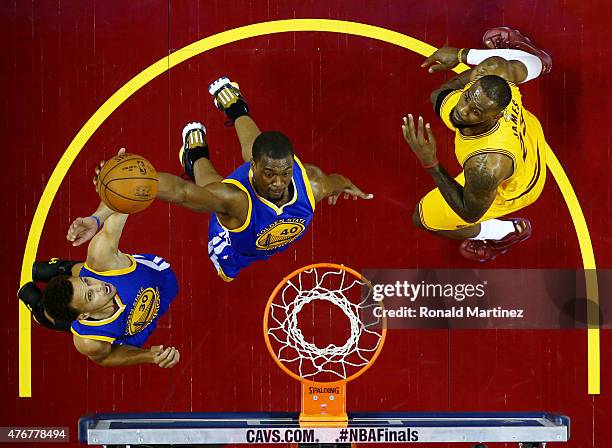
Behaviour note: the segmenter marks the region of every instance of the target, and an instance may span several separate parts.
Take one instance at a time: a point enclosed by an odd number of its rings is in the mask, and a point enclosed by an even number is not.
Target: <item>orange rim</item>
[[[370,281],[364,277],[358,272],[348,267],[332,263],[316,263],[297,269],[283,278],[277,285],[269,297],[266,306],[263,321],[263,330],[265,343],[268,350],[277,365],[287,374],[298,381],[302,382],[306,381],[326,384],[343,382],[346,383],[355,379],[360,376],[372,366],[378,357],[383,347],[386,338],[387,328],[387,322],[385,314],[383,313],[382,321],[381,338],[377,348],[369,362],[359,370],[345,379],[332,381],[314,381],[310,379],[305,379],[293,372],[282,363],[277,357],[271,345],[268,333],[268,320],[272,303],[280,289],[290,280],[302,272],[312,269],[319,268],[328,268],[339,269],[348,272],[366,283],[372,288]],[[381,301],[379,306],[384,307]]]

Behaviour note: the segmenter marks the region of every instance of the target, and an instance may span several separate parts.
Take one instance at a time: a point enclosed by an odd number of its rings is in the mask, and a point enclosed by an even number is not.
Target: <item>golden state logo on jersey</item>
[[[126,334],[133,335],[139,332],[149,325],[154,320],[158,313],[160,306],[160,296],[158,288],[149,287],[145,289],[141,288],[138,293],[128,319],[126,329]]]
[[[257,235],[256,246],[258,250],[270,250],[289,244],[301,235],[305,229],[305,219],[297,218],[289,218],[276,221],[264,229]]]

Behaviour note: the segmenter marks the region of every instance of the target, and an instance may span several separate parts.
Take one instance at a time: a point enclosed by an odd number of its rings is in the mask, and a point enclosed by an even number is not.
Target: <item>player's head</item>
[[[291,142],[284,134],[274,131],[268,131],[260,134],[254,141],[252,150],[253,160],[251,164],[255,186],[258,194],[269,200],[274,201],[282,199],[292,179],[293,171],[293,148]]]
[[[507,82],[501,77],[494,75],[487,75],[479,79],[467,89],[462,94],[457,104],[450,113],[450,122],[458,129],[470,127],[501,118],[503,111],[511,101],[511,90]]]
[[[111,284],[96,279],[91,277],[73,277],[62,275],[53,278],[47,285],[43,293],[42,301],[44,309],[50,317],[56,320],[71,322],[77,319],[84,319],[95,313],[105,309],[111,305],[114,299],[116,292],[116,288]]]

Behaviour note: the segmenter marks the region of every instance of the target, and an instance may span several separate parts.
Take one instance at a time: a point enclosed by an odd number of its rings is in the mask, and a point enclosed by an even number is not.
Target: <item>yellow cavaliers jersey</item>
[[[512,158],[514,165],[514,173],[498,187],[495,203],[513,201],[529,194],[536,185],[541,185],[546,174],[545,158],[547,145],[544,139],[542,128],[537,118],[523,107],[519,88],[514,84],[508,81],[512,94],[512,99],[495,126],[490,130],[482,134],[473,136],[465,136],[453,126],[450,120],[450,115],[464,91],[470,88],[473,83],[468,83],[463,89],[450,92],[443,101],[440,108],[440,116],[448,128],[455,131],[455,151],[458,162],[463,166],[470,157],[487,152],[504,154]]]

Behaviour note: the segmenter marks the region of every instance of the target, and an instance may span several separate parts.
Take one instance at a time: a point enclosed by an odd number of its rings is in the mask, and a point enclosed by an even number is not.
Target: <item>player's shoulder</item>
[[[107,356],[111,349],[111,344],[108,342],[83,337],[77,334],[73,334],[73,342],[75,347],[80,353],[89,357],[102,357]]]
[[[245,184],[248,180],[242,182],[234,178],[227,178],[222,181],[213,183],[206,186],[209,192],[214,195],[220,208],[216,210],[218,214],[231,216],[242,219],[243,215],[247,215],[252,206],[252,199],[253,195],[250,190]]]
[[[249,194],[248,190],[244,184],[244,183],[239,180],[231,178],[227,178],[220,182],[215,182],[208,185],[206,187],[209,191],[222,199],[229,200],[238,200]]]
[[[322,176],[323,175],[323,171],[318,167],[316,165],[305,163],[303,167],[310,180],[316,180]]]
[[[443,104],[452,94],[457,93],[461,94],[461,90],[447,89],[440,89],[433,91],[430,97],[430,100],[435,111],[437,115],[440,115],[441,109]]]
[[[119,251],[113,254],[103,250],[97,251],[95,248],[88,250],[87,258],[83,267],[87,270],[96,274],[102,274],[106,275],[113,274],[123,274],[128,273],[134,270],[136,266],[133,258]]]
[[[451,120],[451,113],[459,101],[464,90],[463,88],[458,90],[452,90],[440,93],[434,105],[435,111],[450,131],[457,131]]]

